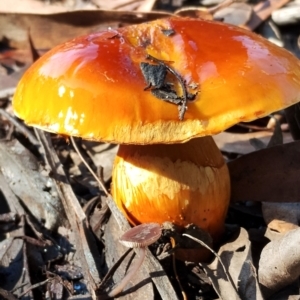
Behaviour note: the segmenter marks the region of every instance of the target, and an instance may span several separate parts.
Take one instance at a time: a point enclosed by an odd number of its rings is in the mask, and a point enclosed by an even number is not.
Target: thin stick
[[[34,289],[43,285],[52,280],[53,280],[52,278],[50,279],[46,279],[46,280],[35,284],[30,286],[29,288],[22,293],[18,295],[19,300],[21,298],[29,292]],[[19,286],[18,288],[20,288]]]
[[[0,109],[0,114],[4,117],[12,124],[21,132],[24,134],[33,145],[38,147],[40,145],[38,140],[36,138],[32,133],[27,127],[23,125],[19,122],[12,116],[3,109]]]
[[[177,274],[176,261],[175,253],[172,253],[172,261],[173,269],[175,276],[176,279],[179,285],[183,298],[183,300],[187,300],[187,296],[185,292],[179,279],[178,272]],[[170,240],[172,248],[174,249],[176,245],[175,244],[175,240],[172,236],[170,239]]]
[[[107,197],[109,194],[109,193],[105,186],[104,182],[100,179],[88,164],[82,155],[73,137],[71,136],[70,135],[70,139],[75,150],[81,159],[82,161],[93,176],[98,183],[99,185],[103,190]]]

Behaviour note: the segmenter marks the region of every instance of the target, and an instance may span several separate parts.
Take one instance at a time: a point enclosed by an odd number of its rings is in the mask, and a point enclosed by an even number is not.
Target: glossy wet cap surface
[[[250,121],[300,101],[300,61],[287,51],[276,46],[255,34],[231,25],[210,21],[174,17],[79,37],[55,48],[46,54],[29,69],[19,83],[13,101],[14,112],[28,124],[61,134],[79,136],[88,139],[120,143],[146,144],[151,143],[172,143],[186,141],[194,137],[215,134],[240,121]],[[145,90],[148,83],[141,69],[141,63],[158,66],[160,61],[168,67],[165,78],[162,82],[164,87],[157,89],[159,93],[172,90],[178,98],[182,99],[185,94],[178,78],[182,78],[187,94],[194,95],[194,101],[187,101],[187,109],[181,122],[178,113],[179,105],[169,103],[154,95],[153,86]],[[157,61],[147,59],[148,55],[155,57]]]

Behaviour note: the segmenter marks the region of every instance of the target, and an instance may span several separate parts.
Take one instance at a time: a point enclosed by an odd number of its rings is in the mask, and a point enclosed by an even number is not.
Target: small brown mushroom
[[[154,243],[160,238],[161,234],[161,228],[160,224],[156,223],[145,223],[132,228],[126,232],[121,236],[119,240],[124,246],[137,249],[138,258],[137,258],[129,269],[125,276],[113,289],[108,295],[110,297],[114,297],[120,293],[125,287],[143,263],[146,253],[146,247]]]

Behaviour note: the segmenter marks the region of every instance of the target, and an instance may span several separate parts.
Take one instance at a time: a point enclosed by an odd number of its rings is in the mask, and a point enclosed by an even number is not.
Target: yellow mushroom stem
[[[224,229],[224,222],[229,204],[230,192],[230,182],[228,169],[221,153],[211,136],[192,139],[188,142],[180,144],[134,145],[121,145],[114,164],[112,193],[117,204],[127,217],[130,222],[135,225],[147,222],[156,222],[161,223],[169,221],[181,227],[193,223],[210,234],[214,240],[218,240]],[[201,260],[201,257],[195,259]]]

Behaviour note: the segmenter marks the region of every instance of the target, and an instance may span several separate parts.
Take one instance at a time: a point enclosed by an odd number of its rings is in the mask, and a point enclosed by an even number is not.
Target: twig
[[[45,284],[52,280],[52,278],[50,279],[46,279],[46,280],[35,284],[30,286],[29,288],[22,293],[18,295],[19,299],[23,297],[25,295],[32,290]],[[23,287],[21,286],[18,287],[13,290],[18,290],[16,289]]]
[[[179,285],[183,298],[183,300],[187,300],[187,296],[183,288],[179,278],[178,275],[176,267],[176,258],[175,253],[172,253],[172,261],[173,269],[175,276],[176,279]],[[176,245],[175,243],[175,239],[172,237],[171,236],[170,240],[172,248],[174,249]]]
[[[13,87],[9,88],[5,88],[0,90],[0,99],[5,99],[10,97],[13,96],[14,92],[15,94],[16,87]]]
[[[18,300],[18,298],[9,291],[6,290],[1,288],[0,286],[0,296],[2,296],[1,299],[12,300]]]
[[[109,194],[109,193],[105,186],[105,183],[99,178],[86,161],[82,155],[73,137],[71,136],[70,135],[70,139],[75,150],[81,159],[84,164],[87,168],[98,183],[99,185],[105,193],[107,197]]]
[[[39,142],[38,141],[35,137],[30,130],[28,130],[26,126],[23,125],[19,122],[12,116],[3,109],[0,109],[0,114],[4,117],[12,124],[21,132],[25,135],[32,144],[37,147],[39,146]]]
[[[273,11],[279,8],[280,8],[289,2],[291,1],[289,0],[267,0],[257,4],[254,8],[253,11],[251,18],[245,26],[247,28],[251,30],[253,30],[257,28],[261,23],[270,17]]]
[[[209,13],[213,15],[214,14],[221,9],[225,8],[232,4],[239,1],[236,0],[225,0],[215,6],[212,7],[207,9]]]

